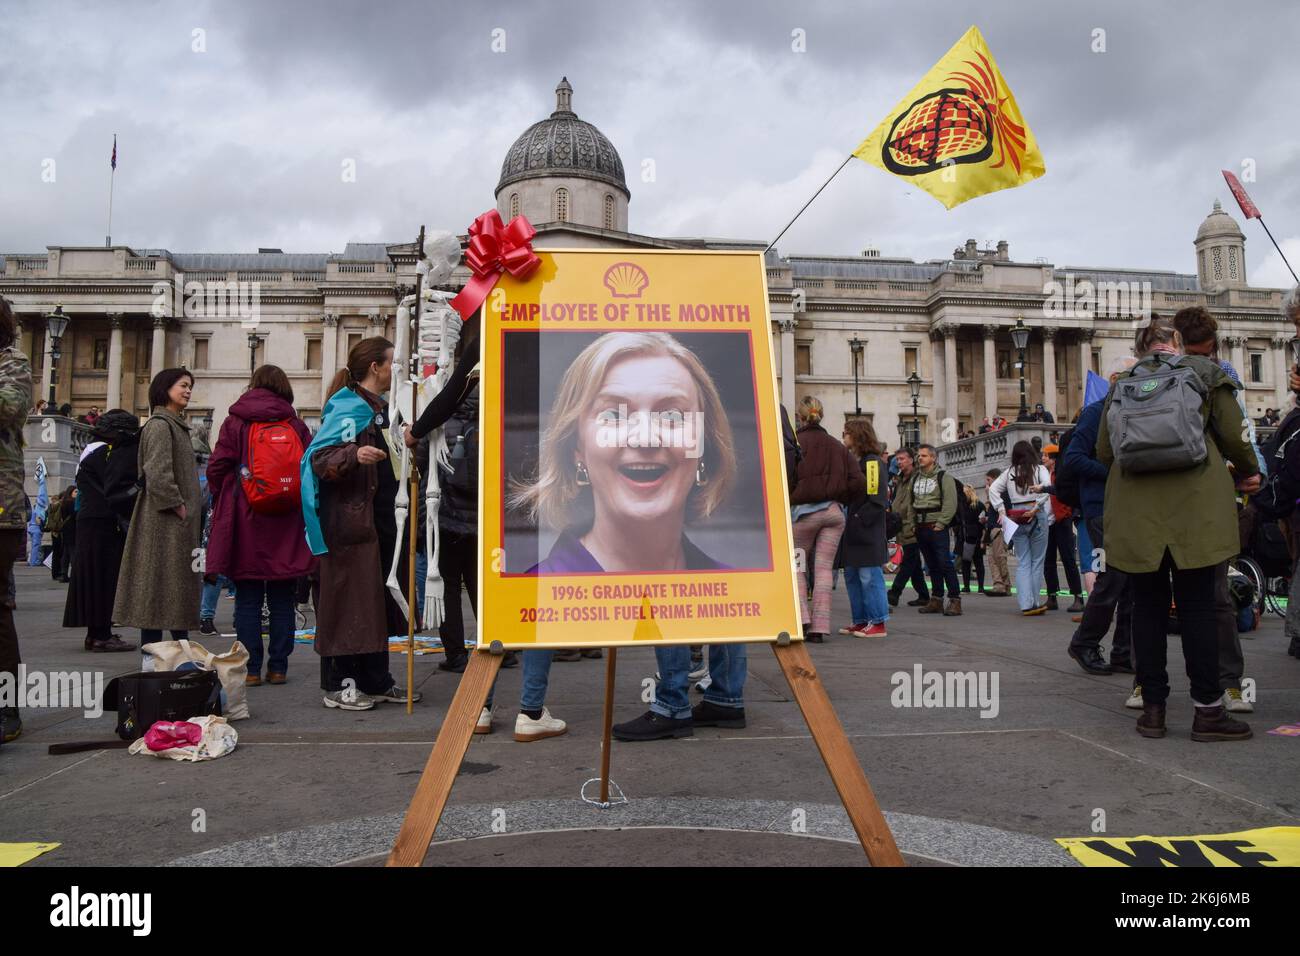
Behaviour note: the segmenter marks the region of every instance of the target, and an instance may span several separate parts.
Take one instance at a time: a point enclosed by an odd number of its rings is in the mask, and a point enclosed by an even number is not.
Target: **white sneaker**
[[[1131,694],[1125,702],[1125,707],[1131,709],[1143,709],[1143,698],[1140,684],[1133,688]]]
[[[707,671],[704,675],[695,685],[696,690],[702,693],[710,687],[712,683],[711,675]]]
[[[484,706],[481,711],[473,732],[475,734],[490,734],[492,731],[492,710],[488,707]]]
[[[1253,713],[1254,709],[1252,704],[1243,698],[1240,689],[1231,688],[1225,691],[1224,697],[1224,701],[1227,711],[1239,713]]]
[[[324,695],[323,702],[326,707],[355,711],[363,711],[373,709],[375,705],[375,698],[354,689],[331,691]]]
[[[692,681],[697,681],[709,674],[709,665],[707,660],[703,660],[693,669],[689,673],[688,678]]]
[[[534,720],[522,712],[517,715],[514,736],[514,740],[520,742],[529,742],[551,737],[562,735],[567,732],[567,724],[563,721],[552,717],[547,709],[543,708],[540,719]]]
[[[373,699],[377,702],[390,702],[404,704],[408,702],[407,689],[395,683],[386,691],[380,694],[372,695]],[[415,691],[413,695],[413,702],[418,703],[422,698],[422,692]]]

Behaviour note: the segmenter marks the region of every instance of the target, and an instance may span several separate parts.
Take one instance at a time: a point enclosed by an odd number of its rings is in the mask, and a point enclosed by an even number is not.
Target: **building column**
[[[1087,373],[1091,370],[1092,342],[1096,331],[1092,329],[1080,329],[1080,376],[1079,380],[1081,392],[1086,387],[1087,379]]]
[[[941,327],[944,345],[944,368],[945,390],[944,419],[951,421],[954,434],[958,420],[958,401],[959,397],[957,347],[956,337],[957,325],[946,324]]]
[[[325,313],[322,318],[322,347],[321,354],[322,376],[320,398],[320,406],[323,410],[329,386],[338,368],[338,332],[337,327],[338,319],[337,315],[330,313]]]
[[[120,313],[108,313],[108,319],[111,327],[108,360],[108,374],[106,404],[105,410],[122,407],[122,371],[124,315]]]
[[[936,330],[930,333],[932,344],[932,390],[930,410],[928,415],[931,439],[938,439],[939,423],[935,420],[941,416],[946,408],[946,379],[944,359],[944,336]],[[926,440],[923,434],[921,440]]]
[[[998,384],[996,362],[996,336],[999,330],[998,325],[988,324],[983,326],[983,363],[984,385],[984,417],[992,418],[998,414]]]
[[[367,337],[376,337],[383,336],[385,332],[384,321],[383,317],[379,310],[369,310],[368,315],[368,323]]]
[[[1275,349],[1276,370],[1274,407],[1285,410],[1288,406],[1290,361],[1289,348],[1291,337],[1287,336],[1279,336],[1272,339],[1272,343]]]
[[[1056,412],[1055,403],[1057,398],[1055,338],[1059,330],[1054,327],[1044,327],[1042,331],[1043,337],[1043,403],[1045,411],[1050,412],[1056,420]]]
[[[168,320],[166,316],[154,316],[153,321],[153,330],[151,350],[151,379],[159,374],[166,367],[166,327]]]
[[[794,415],[795,399],[795,339],[794,334],[797,321],[793,318],[780,319],[780,341],[781,369],[780,382],[781,388],[780,401],[790,415]]]
[[[44,372],[41,393],[33,398],[33,406],[36,398],[50,400],[51,387],[54,386],[57,401],[57,382],[55,376],[56,372],[52,358],[52,339],[47,327],[44,338]],[[54,409],[49,412],[53,413]]]
[[[1245,366],[1244,346],[1246,339],[1238,334],[1224,337],[1223,341],[1228,348],[1229,354],[1228,358],[1244,384],[1246,381],[1248,370]]]

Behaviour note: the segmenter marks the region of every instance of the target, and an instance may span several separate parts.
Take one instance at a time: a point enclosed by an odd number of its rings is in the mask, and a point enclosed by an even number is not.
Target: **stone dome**
[[[1225,237],[1242,240],[1245,238],[1234,218],[1223,210],[1220,202],[1216,198],[1211,212],[1202,223],[1198,229],[1196,236],[1197,242],[1207,239]]]
[[[506,155],[496,191],[498,196],[507,185],[525,180],[546,177],[565,177],[590,179],[614,186],[630,199],[621,158],[609,139],[592,124],[582,120],[571,109],[572,87],[564,77],[556,88],[557,108],[549,117],[530,126],[515,142]]]

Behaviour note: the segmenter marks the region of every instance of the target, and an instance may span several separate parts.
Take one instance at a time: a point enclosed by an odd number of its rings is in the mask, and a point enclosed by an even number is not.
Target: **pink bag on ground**
[[[179,747],[198,745],[203,736],[203,727],[190,721],[167,722],[159,721],[153,724],[144,736],[145,746],[153,753]]]

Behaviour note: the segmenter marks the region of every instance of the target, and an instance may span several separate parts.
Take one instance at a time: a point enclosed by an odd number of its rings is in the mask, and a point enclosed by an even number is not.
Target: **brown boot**
[[[1228,716],[1223,705],[1212,707],[1195,706],[1195,714],[1191,736],[1194,741],[1220,741],[1243,740],[1251,738],[1253,734],[1248,724]]]
[[[927,604],[918,608],[919,613],[924,614],[943,614],[943,599],[936,596],[931,596]]]
[[[958,597],[949,598],[945,609],[943,612],[944,616],[961,616],[962,610],[961,599]]]
[[[1136,726],[1137,732],[1144,737],[1153,738],[1163,738],[1166,734],[1166,705],[1162,703],[1143,703],[1143,714],[1137,719]]]

